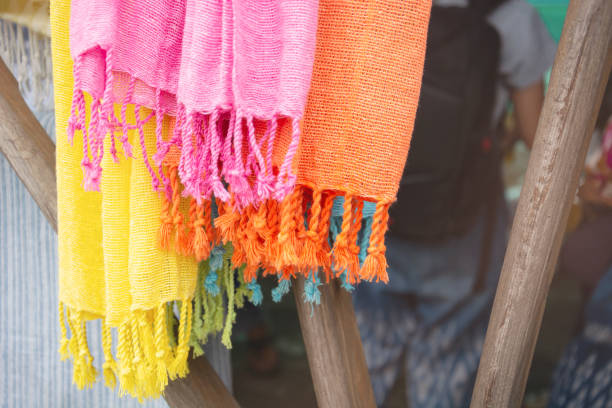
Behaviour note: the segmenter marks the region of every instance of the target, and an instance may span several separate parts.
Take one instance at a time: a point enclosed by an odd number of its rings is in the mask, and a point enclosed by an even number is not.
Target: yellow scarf
[[[121,160],[119,164],[111,163],[111,155],[105,155],[105,174],[100,193],[83,191],[81,173],[82,144],[77,137],[71,146],[65,137],[71,102],[73,82],[68,37],[70,0],[56,0],[51,8],[51,22],[57,132],[57,156],[60,318],[62,325],[61,353],[74,359],[74,382],[80,387],[89,385],[95,380],[96,374],[88,348],[85,322],[103,318],[104,376],[108,385],[113,385],[117,376],[123,391],[139,397],[158,396],[163,389],[169,376],[185,375],[191,327],[192,304],[198,271],[194,260],[160,248],[157,238],[160,223],[161,199],[150,187],[150,176],[142,160]],[[168,321],[168,302],[181,301],[177,346],[172,347]],[[152,150],[155,142],[155,124],[149,122],[144,129],[146,142]],[[116,359],[112,352],[111,328],[117,328]],[[132,130],[129,141],[135,146],[139,145],[138,134]],[[66,322],[69,326],[70,340],[67,335]],[[133,118],[134,112],[131,108],[128,113]]]

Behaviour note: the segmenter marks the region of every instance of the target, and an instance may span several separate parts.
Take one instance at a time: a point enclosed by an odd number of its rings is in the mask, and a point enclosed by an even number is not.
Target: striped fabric
[[[91,389],[80,391],[72,384],[72,368],[70,362],[60,362],[57,354],[59,334],[57,319],[57,237],[33,200],[4,157],[0,154],[0,374],[0,407],[40,408],[47,407],[167,407],[164,400],[149,401],[142,405],[132,398],[122,398],[99,382]],[[231,371],[229,351],[217,339],[208,343],[205,352],[211,363],[225,383],[231,390]],[[50,135],[54,136],[54,115],[52,104],[46,104],[46,109],[34,111]],[[92,344],[101,344],[99,324],[91,323],[88,327],[88,336]],[[99,348],[93,347],[92,352],[97,361],[103,361]],[[14,62],[3,53],[2,57],[12,69],[16,69]],[[13,49],[12,44],[1,44],[0,50]],[[26,99],[29,104],[34,95],[26,94]],[[2,36],[0,42],[7,41],[7,36]],[[52,99],[51,84],[47,88]]]

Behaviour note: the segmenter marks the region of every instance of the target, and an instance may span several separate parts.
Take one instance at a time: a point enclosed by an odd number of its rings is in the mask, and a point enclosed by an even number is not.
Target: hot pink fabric
[[[164,114],[178,117],[174,135],[170,141],[161,140],[161,128],[158,133],[157,153],[142,153],[159,167],[171,144],[176,144],[181,150],[179,172],[186,194],[198,199],[207,198],[212,194],[224,201],[229,200],[228,185],[239,207],[273,196],[281,200],[292,189],[295,178],[290,170],[295,150],[290,147],[281,169],[272,170],[270,159],[278,118],[287,117],[294,121],[294,146],[299,142],[299,121],[303,114],[313,66],[317,24],[318,0],[92,0],[73,0],[70,27],[71,53],[75,63],[75,90],[71,120],[67,131],[71,137],[80,128],[86,141],[83,163],[86,189],[99,190],[104,137],[111,135],[111,153],[117,160],[114,136],[115,130],[122,134],[119,138],[128,156],[133,148],[127,141],[127,129],[142,126],[148,118],[139,118],[136,124],[126,124],[125,106],[129,103],[154,109],[159,128]],[[83,91],[92,94],[91,119],[86,130]],[[253,119],[268,121],[267,133],[259,140],[255,135]],[[151,167],[154,189],[169,188],[167,180],[159,180]],[[122,115],[117,119],[113,113],[113,103],[123,104]]]

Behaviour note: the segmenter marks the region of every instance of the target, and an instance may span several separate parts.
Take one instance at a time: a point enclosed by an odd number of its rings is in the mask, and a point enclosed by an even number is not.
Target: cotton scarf
[[[282,201],[269,200],[237,210],[234,201],[220,205],[220,217],[215,220],[215,225],[223,241],[231,241],[234,246],[233,265],[245,265],[245,280],[255,279],[259,271],[286,279],[299,274],[310,276],[312,271],[322,270],[326,281],[344,275],[352,285],[362,279],[387,281],[384,239],[388,221],[388,208],[395,199],[409,147],[420,90],[428,22],[431,3],[427,1],[354,1],[320,0],[314,69],[303,122],[303,128],[296,159],[297,183],[292,193]],[[365,261],[360,264],[358,241],[363,222],[364,205],[367,211],[374,206],[369,244]],[[291,143],[291,125],[281,121],[278,125],[273,163],[279,163],[287,146]],[[343,198],[341,228],[335,240],[329,241],[332,210],[339,197]]]
[[[117,376],[122,391],[140,397],[159,396],[169,378],[185,374],[188,350],[202,334],[221,330],[228,340],[235,308],[247,297],[258,304],[262,294],[256,283],[258,275],[275,275],[281,280],[272,297],[287,292],[291,277],[301,274],[310,278],[306,295],[315,298],[320,279],[342,278],[347,288],[363,279],[387,281],[384,240],[390,206],[395,197],[408,150],[420,88],[430,4],[428,0],[363,1],[353,0],[287,1],[186,1],[150,2],[57,0],[51,3],[58,132],[69,137],[57,144],[61,320],[69,322],[71,337],[62,336],[63,354],[73,356],[77,385],[89,385],[95,376],[86,341],[85,320],[103,318],[105,356],[104,375],[110,386]],[[117,332],[117,352],[111,352],[111,327]],[[225,313],[219,292],[225,291],[228,305]],[[172,307],[178,309],[179,321],[175,331]],[[70,14],[70,41],[66,23]],[[334,208],[341,209],[335,220]]]
[[[160,247],[157,234],[162,221],[159,216],[164,202],[150,186],[150,175],[141,155],[137,160],[122,160],[115,164],[112,155],[106,155],[101,163],[106,169],[98,192],[83,191],[81,172],[81,156],[82,142],[76,137],[71,145],[65,137],[58,137],[57,145],[59,284],[61,335],[60,352],[63,358],[71,357],[74,365],[74,383],[81,388],[91,386],[97,377],[87,341],[87,321],[102,320],[103,376],[107,386],[120,385],[120,393],[142,398],[160,396],[169,380],[187,374],[187,357],[191,347],[195,356],[202,353],[201,345],[211,333],[221,332],[224,344],[230,348],[231,325],[235,319],[235,307],[241,307],[246,297],[258,304],[261,296],[258,286],[245,283],[238,271],[230,267],[231,247],[215,246],[207,261],[198,265],[194,259]],[[51,18],[54,80],[57,132],[64,135],[69,121],[73,91],[73,70],[68,37],[70,2],[66,0],[52,1]],[[129,128],[127,134],[127,142],[135,144],[143,141],[146,148],[155,148],[156,127],[154,122],[147,122],[141,129]],[[133,123],[136,119],[136,106],[132,105],[122,113]],[[122,105],[115,105],[115,114],[121,115]],[[91,98],[86,98],[86,107],[93,104]],[[106,149],[110,148],[110,140],[106,139]],[[119,154],[123,154],[122,146],[118,146]]]
[[[312,70],[317,14],[317,0],[239,0],[218,2],[189,0],[150,2],[83,0],[74,0],[72,4],[70,27],[71,52],[74,62],[75,85],[69,133],[81,128],[86,144],[83,163],[85,190],[99,190],[101,175],[102,145],[107,134],[111,139],[110,154],[118,161],[112,128],[126,121],[112,117],[113,102],[154,108],[158,127],[157,153],[153,159],[160,167],[171,145],[180,147],[179,173],[184,188],[183,195],[194,197],[199,203],[213,194],[222,201],[228,201],[230,196],[219,175],[223,173],[236,200],[243,205],[258,202],[272,193],[280,200],[292,189],[295,179],[290,167],[299,141],[299,121],[302,117]],[[279,173],[275,175],[265,165],[263,148],[254,135],[254,120],[269,122],[288,117],[294,128],[291,144]],[[164,142],[161,119],[166,113],[177,117],[171,139]],[[83,104],[83,91],[94,97],[90,129],[84,129],[86,110]],[[149,168],[156,191],[163,183],[167,194],[171,195],[168,179]],[[128,157],[132,150],[124,132],[121,142]],[[232,122],[225,138],[221,135],[224,122]],[[253,176],[255,182],[249,183],[248,176]],[[243,163],[243,152],[249,158]],[[148,167],[149,155],[144,151]]]

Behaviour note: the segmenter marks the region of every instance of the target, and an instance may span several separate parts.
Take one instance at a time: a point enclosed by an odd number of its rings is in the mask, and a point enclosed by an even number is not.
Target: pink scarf
[[[76,130],[82,130],[84,141],[83,166],[85,190],[99,190],[105,136],[110,136],[110,154],[118,161],[115,137],[117,133],[126,156],[132,156],[132,147],[128,141],[128,130],[135,127],[141,129],[146,121],[156,119],[158,127],[156,153],[150,154],[141,142],[142,154],[153,180],[153,188],[171,194],[171,185],[162,171],[163,161],[172,145],[180,149],[179,175],[185,188],[183,195],[194,197],[198,202],[213,196],[223,201],[229,201],[231,192],[238,207],[258,203],[268,198],[283,199],[293,188],[296,178],[293,172],[293,161],[299,141],[301,120],[311,79],[317,26],[318,0],[143,0],[139,2],[126,0],[73,0],[70,27],[71,54],[74,60],[75,87],[68,133],[71,138]],[[293,126],[292,138],[281,166],[273,169],[271,160],[277,123],[281,119],[289,119]],[[174,129],[164,139],[163,115],[176,116]],[[127,104],[136,104],[136,125],[129,124],[126,115]],[[86,106],[83,91],[92,95],[91,106]],[[153,110],[148,115],[141,113],[141,106]],[[85,126],[87,109],[91,116],[89,127]],[[122,105],[119,116],[114,109],[114,103]]]

